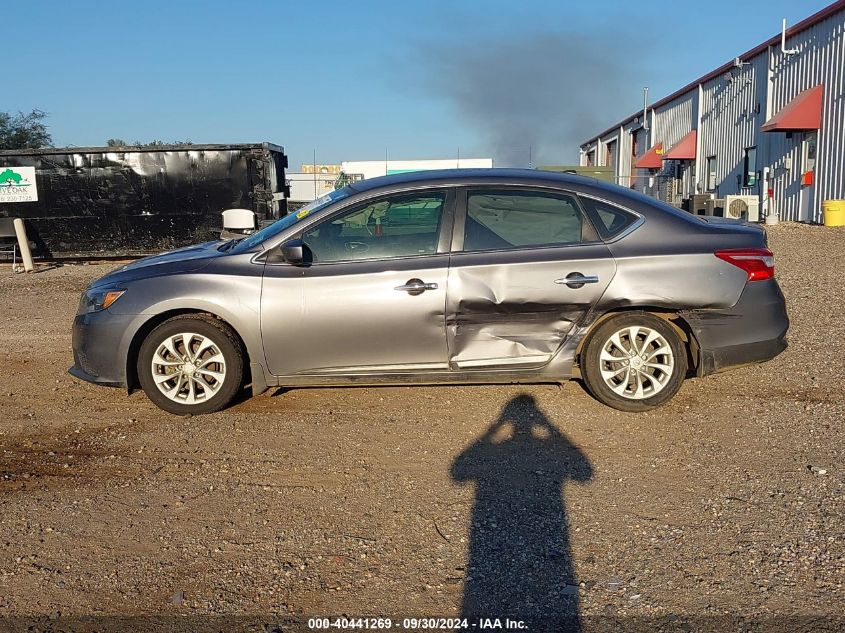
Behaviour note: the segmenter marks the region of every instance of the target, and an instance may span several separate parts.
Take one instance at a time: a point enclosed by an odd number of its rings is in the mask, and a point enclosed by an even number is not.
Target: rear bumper
[[[774,279],[747,284],[738,302],[729,310],[698,310],[681,313],[691,328],[700,348],[697,375],[702,376],[744,365],[768,361],[787,348],[786,335],[789,325],[784,296]]]
[[[74,365],[68,370],[71,375],[86,381],[108,386],[123,386],[126,382],[126,372],[125,363],[127,348],[127,335],[131,330],[131,324],[136,317],[131,315],[116,315],[105,310],[98,312],[75,316],[72,332],[72,341]]]

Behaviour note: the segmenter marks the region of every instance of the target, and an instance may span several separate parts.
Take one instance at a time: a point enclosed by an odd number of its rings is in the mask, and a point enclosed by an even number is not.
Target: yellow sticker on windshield
[[[301,219],[307,216],[310,212],[310,210],[300,210],[296,215],[297,219]]]

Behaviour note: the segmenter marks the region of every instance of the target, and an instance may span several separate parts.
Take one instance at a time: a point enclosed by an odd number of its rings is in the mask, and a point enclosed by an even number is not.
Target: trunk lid
[[[714,216],[693,216],[704,224],[714,232],[719,233],[723,235],[727,233],[747,236],[750,241],[749,245],[758,245],[767,246],[768,242],[766,230],[762,225],[744,220]]]

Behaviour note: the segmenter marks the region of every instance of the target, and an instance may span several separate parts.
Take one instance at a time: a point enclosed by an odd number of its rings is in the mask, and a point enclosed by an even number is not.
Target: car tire
[[[681,387],[687,372],[687,351],[683,341],[670,323],[649,313],[638,311],[618,314],[604,321],[590,334],[581,354],[580,365],[581,374],[588,390],[600,402],[618,410],[628,412],[640,412],[650,410],[670,400]]]
[[[140,347],[137,364],[137,373],[141,386],[151,401],[163,410],[179,415],[212,413],[226,407],[241,388],[243,380],[244,358],[240,342],[231,328],[216,318],[197,315],[186,315],[172,318],[155,327],[147,336]]]

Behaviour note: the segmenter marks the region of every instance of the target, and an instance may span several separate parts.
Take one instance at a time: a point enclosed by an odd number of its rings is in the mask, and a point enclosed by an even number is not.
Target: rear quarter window
[[[609,203],[584,196],[580,199],[594,223],[601,238],[607,240],[619,235],[637,221],[639,216],[618,206]]]

